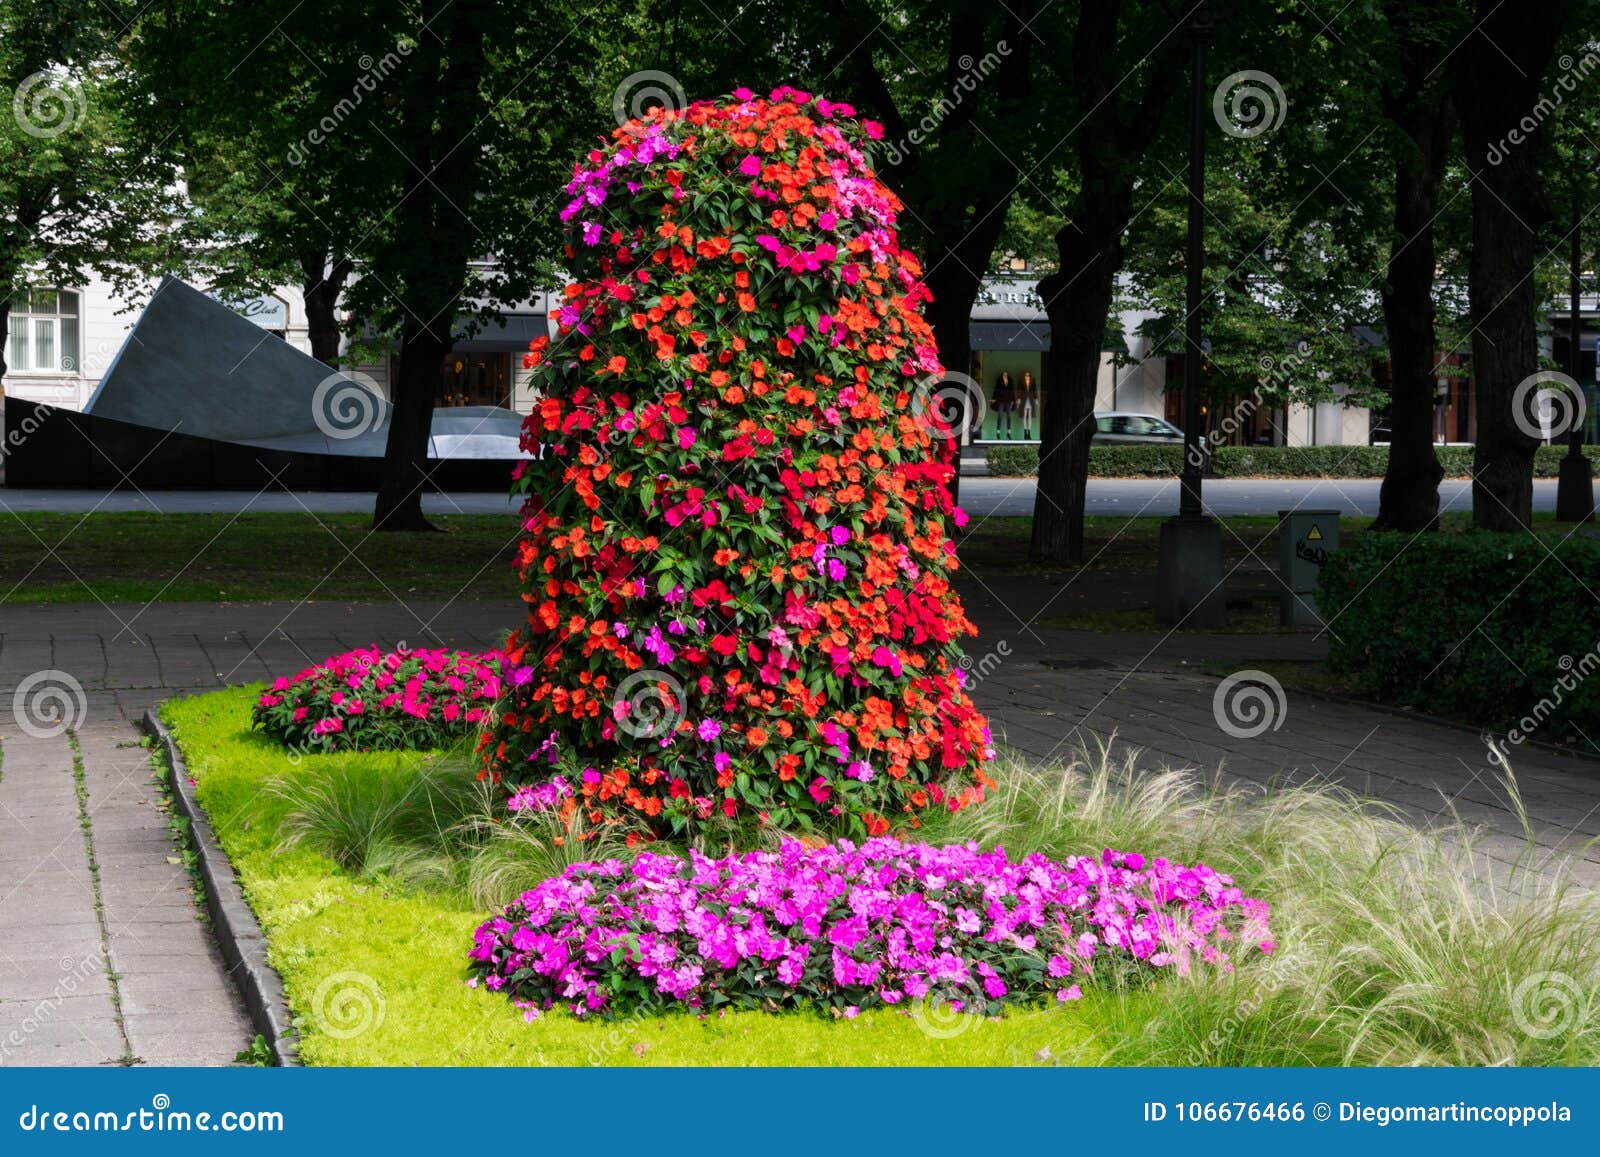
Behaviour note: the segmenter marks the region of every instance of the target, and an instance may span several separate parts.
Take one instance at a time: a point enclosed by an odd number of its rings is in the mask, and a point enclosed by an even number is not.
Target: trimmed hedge
[[[1219,447],[1213,455],[1211,472],[1215,477],[1340,478],[1383,478],[1389,452],[1386,446],[1326,445],[1305,447]],[[1094,477],[1173,477],[1182,471],[1182,448],[1155,444],[1091,445],[1089,474]],[[1012,477],[1031,476],[1037,473],[1038,449],[1034,446],[990,445],[986,452],[991,475]],[[1472,446],[1435,447],[1446,477],[1461,478],[1469,476],[1474,452]],[[1535,456],[1535,477],[1556,478],[1566,448],[1562,446],[1540,447]],[[1587,446],[1584,452],[1600,470],[1600,446]]]
[[[1328,667],[1382,701],[1491,726],[1510,726],[1513,743],[1535,732],[1540,739],[1568,741],[1600,736],[1600,608],[1591,592],[1600,586],[1600,538],[1464,533],[1421,536],[1369,532],[1329,557],[1316,600],[1331,626]]]

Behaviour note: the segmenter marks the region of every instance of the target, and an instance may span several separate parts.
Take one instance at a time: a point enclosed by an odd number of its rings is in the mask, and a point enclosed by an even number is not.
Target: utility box
[[[1322,570],[1330,554],[1339,548],[1339,510],[1279,510],[1279,558],[1282,583],[1280,622],[1286,626],[1321,626],[1324,622],[1313,600]]]

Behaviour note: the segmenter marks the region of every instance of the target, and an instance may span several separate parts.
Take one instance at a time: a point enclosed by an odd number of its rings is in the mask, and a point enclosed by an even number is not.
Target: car
[[[1103,444],[1142,443],[1167,444],[1181,444],[1184,436],[1181,429],[1161,418],[1137,412],[1111,411],[1095,413],[1093,442]]]

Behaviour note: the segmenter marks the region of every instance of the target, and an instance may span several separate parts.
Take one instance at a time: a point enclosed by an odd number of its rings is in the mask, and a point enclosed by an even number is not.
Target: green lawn
[[[510,562],[519,531],[518,519],[510,512],[504,515],[457,515],[436,517],[439,534],[375,534],[366,515],[286,513],[206,514],[102,513],[88,515],[40,513],[0,514],[0,603],[301,600],[316,601],[401,598],[515,598],[516,583]]]

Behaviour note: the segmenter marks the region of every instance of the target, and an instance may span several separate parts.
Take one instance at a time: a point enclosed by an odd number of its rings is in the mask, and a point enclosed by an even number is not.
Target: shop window
[[[441,407],[484,406],[511,407],[511,376],[510,355],[506,353],[475,353],[453,352],[445,358],[436,404]]]

